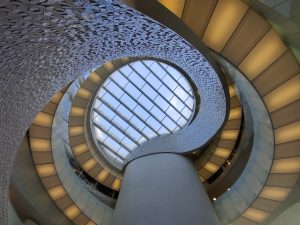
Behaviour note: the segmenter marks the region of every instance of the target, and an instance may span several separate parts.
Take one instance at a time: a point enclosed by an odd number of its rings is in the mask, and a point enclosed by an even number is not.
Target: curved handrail
[[[241,213],[247,209],[258,196],[265,184],[272,166],[274,151],[274,136],[272,124],[269,115],[268,111],[257,92],[245,77],[233,66],[224,59],[216,55],[215,56],[218,62],[227,70],[229,74],[236,83],[236,85],[242,96],[241,100],[246,102],[245,104],[250,105],[249,110],[252,116],[253,126],[253,143],[251,152],[246,166],[240,176],[230,188],[230,190],[222,194],[213,205],[222,224],[227,224],[236,218],[241,215]]]
[[[93,195],[88,190],[85,185],[78,176],[74,174],[73,169],[69,163],[67,155],[65,151],[71,151],[69,146],[64,142],[69,143],[68,130],[68,122],[67,122],[70,110],[72,104],[72,100],[80,86],[80,79],[76,79],[70,86],[62,98],[58,106],[55,114],[53,119],[52,132],[52,143],[51,141],[52,147],[53,160],[58,173],[57,173],[65,189],[69,195],[79,208],[91,219],[99,224],[110,224],[112,217],[113,209],[109,207],[98,199]]]

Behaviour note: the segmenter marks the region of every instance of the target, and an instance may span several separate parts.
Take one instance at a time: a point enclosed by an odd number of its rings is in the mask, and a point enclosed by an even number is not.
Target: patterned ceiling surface
[[[0,189],[1,193],[0,200],[0,220],[7,224],[7,195],[10,172],[15,153],[21,140],[35,115],[58,90],[67,84],[80,74],[96,67],[109,60],[129,56],[149,56],[163,59],[178,65],[190,75],[200,91],[202,103],[199,115],[191,126],[190,133],[196,130],[200,121],[202,125],[203,139],[197,143],[193,143],[184,150],[190,150],[197,145],[205,144],[219,129],[223,124],[226,113],[226,102],[222,84],[217,75],[204,57],[195,49],[176,33],[145,16],[125,6],[118,1],[50,0],[5,0],[0,2],[0,97],[0,133],[1,137],[0,168],[1,178]]]

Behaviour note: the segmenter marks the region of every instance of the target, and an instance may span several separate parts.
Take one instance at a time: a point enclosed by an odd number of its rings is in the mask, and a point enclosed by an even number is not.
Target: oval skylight
[[[189,83],[183,75],[173,67],[167,64],[158,61],[148,60],[142,60],[130,63],[122,67],[111,74],[100,88],[93,103],[91,118],[91,122],[94,139],[100,150],[107,158],[111,162],[115,165],[122,165],[126,157],[135,148],[147,141],[157,136],[167,134],[173,133],[186,126],[191,119],[194,109],[194,94]]]

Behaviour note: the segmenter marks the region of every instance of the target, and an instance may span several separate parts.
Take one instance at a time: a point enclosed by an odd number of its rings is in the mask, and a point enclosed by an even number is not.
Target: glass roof
[[[92,107],[92,125],[94,137],[101,150],[113,163],[122,164],[127,156],[132,150],[140,145],[144,142],[161,135],[173,133],[187,125],[191,118],[194,111],[194,94],[186,78],[177,70],[173,67],[162,62],[150,60],[142,60],[133,62],[124,66],[112,73],[100,88],[97,94]]]

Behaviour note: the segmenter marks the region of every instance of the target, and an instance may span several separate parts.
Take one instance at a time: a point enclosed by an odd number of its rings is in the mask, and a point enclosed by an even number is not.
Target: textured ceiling
[[[181,66],[194,80],[201,92],[203,111],[201,110],[202,119],[210,118],[204,128],[211,128],[210,136],[222,125],[226,114],[225,99],[222,84],[209,64],[200,53],[174,32],[137,12],[128,8],[117,1],[100,1],[42,0],[5,0],[0,2],[0,133],[1,138],[0,167],[0,175],[1,179],[0,188],[0,220],[7,224],[7,195],[10,172],[15,153],[21,140],[35,115],[55,92],[73,80],[76,76],[97,66],[108,60],[129,56],[150,56],[160,58]],[[217,123],[211,123],[216,115]],[[214,124],[212,127],[207,124]]]

